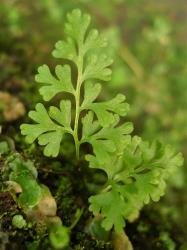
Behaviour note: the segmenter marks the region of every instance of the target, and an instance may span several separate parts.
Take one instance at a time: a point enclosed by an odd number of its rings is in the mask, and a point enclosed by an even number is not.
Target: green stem
[[[74,219],[70,227],[68,228],[71,230],[75,227],[80,219],[81,215],[82,217],[83,211],[84,210],[82,207],[81,209],[77,209]]]
[[[79,51],[78,64],[77,62],[78,73],[76,89],[75,94],[75,120],[73,134],[74,139],[75,143],[76,153],[76,157],[79,161],[79,152],[80,142],[78,137],[78,133],[80,110],[80,93],[81,85],[83,81],[82,78],[83,62],[81,50]]]

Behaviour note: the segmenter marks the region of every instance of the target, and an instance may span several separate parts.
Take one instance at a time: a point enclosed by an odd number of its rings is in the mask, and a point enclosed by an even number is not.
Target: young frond
[[[95,215],[101,214],[103,219],[102,226],[107,230],[114,228],[116,232],[121,233],[125,225],[125,220],[129,219],[132,215],[137,214],[143,205],[149,203],[151,200],[158,201],[165,191],[166,181],[175,171],[178,167],[182,165],[183,159],[181,154],[176,154],[170,146],[164,146],[156,141],[151,144],[143,141],[137,136],[132,137],[130,134],[133,130],[133,125],[129,122],[121,122],[120,118],[126,116],[129,110],[129,106],[125,101],[125,96],[122,94],[118,94],[109,101],[98,101],[98,97],[101,91],[101,82],[110,80],[111,76],[111,71],[110,67],[112,60],[102,52],[101,48],[106,46],[106,40],[94,29],[90,30],[89,26],[91,21],[90,16],[86,14],[82,14],[80,10],[73,10],[67,17],[67,22],[65,25],[66,40],[57,42],[52,53],[55,58],[65,59],[67,64],[63,65],[57,65],[55,68],[55,77],[47,65],[40,66],[36,77],[36,81],[43,84],[39,91],[45,101],[49,101],[58,94],[63,92],[71,94],[73,99],[62,99],[59,104],[59,107],[52,106],[47,110],[41,102],[36,105],[35,111],[29,111],[29,117],[35,122],[32,124],[21,124],[21,133],[25,135],[28,142],[33,143],[37,138],[40,145],[44,146],[44,155],[55,157],[59,154],[62,140],[66,134],[71,134],[74,140],[77,160],[79,160],[79,150],[81,145],[88,142],[92,148],[92,152],[88,153],[85,158],[89,163],[90,168],[103,170],[107,177],[107,181],[99,194],[92,195],[89,199],[90,205],[90,210]],[[72,62],[76,68],[77,74],[72,77]]]

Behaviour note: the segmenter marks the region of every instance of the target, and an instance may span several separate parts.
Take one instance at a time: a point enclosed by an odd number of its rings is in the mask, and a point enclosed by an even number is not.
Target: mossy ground
[[[56,200],[58,206],[57,215],[60,216],[65,226],[70,226],[77,208],[83,207],[84,211],[77,225],[72,231],[70,249],[82,250],[85,249],[93,250],[106,249],[106,250],[113,249],[111,243],[95,239],[87,233],[85,229],[92,215],[87,209],[88,205],[87,200],[89,196],[89,190],[84,181],[86,173],[78,167],[75,171],[73,164],[58,161],[49,160],[42,156],[40,151],[35,153],[36,163],[39,173],[39,182],[48,186]],[[186,238],[186,222],[185,215],[181,206],[185,202],[185,198],[182,194],[181,190],[170,190],[166,198],[162,199],[159,203],[147,206],[142,210],[138,219],[132,223],[127,223],[125,230],[134,247],[135,250],[178,250],[185,250],[187,245]],[[21,210],[16,204],[10,193],[4,190],[0,191],[0,210],[1,220],[0,249],[14,250],[19,249],[51,249],[48,237],[42,227],[34,225],[23,229],[15,229],[12,225],[12,219],[13,215],[20,213],[24,215]],[[1,161],[1,169],[3,166],[3,161]],[[34,152],[32,152],[31,157]]]

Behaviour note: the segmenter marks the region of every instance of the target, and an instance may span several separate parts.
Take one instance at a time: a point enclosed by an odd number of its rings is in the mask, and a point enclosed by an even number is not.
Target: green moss
[[[12,225],[17,228],[19,228],[17,229],[25,228],[27,224],[25,220],[22,215],[15,215],[12,220]]]

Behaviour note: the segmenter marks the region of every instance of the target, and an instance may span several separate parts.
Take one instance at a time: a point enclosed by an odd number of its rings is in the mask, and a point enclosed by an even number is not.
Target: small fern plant
[[[139,137],[130,135],[133,129],[131,122],[123,122],[122,117],[126,116],[130,106],[125,101],[125,95],[119,94],[109,101],[100,102],[96,100],[101,92],[101,84],[111,79],[111,69],[109,68],[113,60],[103,53],[103,49],[107,44],[106,40],[94,29],[89,29],[90,21],[90,16],[76,9],[67,15],[67,22],[65,25],[66,40],[60,41],[56,43],[52,56],[65,60],[69,64],[57,65],[55,69],[55,77],[47,65],[40,66],[36,77],[36,81],[43,84],[39,91],[45,101],[49,101],[59,93],[65,92],[71,95],[75,99],[70,98],[61,100],[58,108],[51,105],[47,111],[43,104],[37,103],[35,111],[29,111],[29,117],[35,122],[35,124],[21,124],[21,133],[26,136],[27,142],[32,143],[38,138],[38,143],[44,147],[44,155],[50,157],[56,157],[59,153],[63,140],[67,134],[70,134],[74,140],[77,161],[79,160],[80,154],[80,146],[85,143],[89,143],[92,147],[94,153],[85,155],[85,159],[89,162],[89,167],[102,170],[107,174],[107,180],[99,193],[92,195],[89,199],[90,205],[89,209],[96,215],[101,215],[102,221],[102,226],[107,230],[114,229],[118,233],[122,232],[125,225],[125,220],[134,217],[144,205],[150,202],[150,200],[157,201],[164,193],[167,178],[182,164],[183,159],[181,154],[175,154],[174,150],[169,146],[164,146],[156,141],[152,143],[144,142]],[[72,73],[76,66],[76,74]]]

